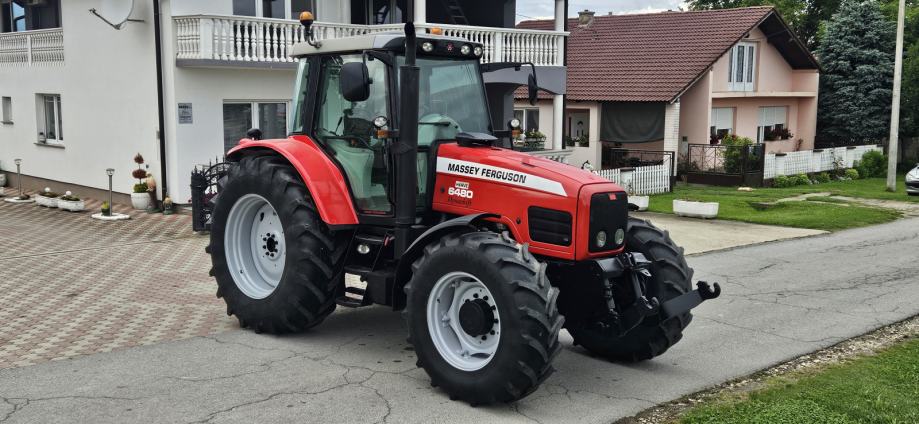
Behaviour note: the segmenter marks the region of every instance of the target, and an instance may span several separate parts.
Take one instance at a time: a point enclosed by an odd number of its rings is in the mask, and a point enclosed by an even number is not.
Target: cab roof
[[[291,57],[301,57],[328,53],[357,51],[377,49],[392,50],[403,50],[405,41],[405,34],[401,31],[389,31],[355,36],[322,40],[319,49],[305,42],[295,43],[291,49]],[[483,45],[462,38],[418,33],[417,38],[418,46],[425,41],[441,42],[454,42],[458,45],[468,44],[474,47]]]

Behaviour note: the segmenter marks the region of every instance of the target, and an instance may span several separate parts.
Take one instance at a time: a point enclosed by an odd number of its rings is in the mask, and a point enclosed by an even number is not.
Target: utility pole
[[[896,49],[892,101],[891,119],[888,152],[889,158],[887,178],[887,190],[891,192],[896,192],[897,176],[896,170],[898,159],[898,142],[900,101],[902,70],[902,63],[904,36],[905,6],[905,0],[899,0],[899,6],[897,24]]]

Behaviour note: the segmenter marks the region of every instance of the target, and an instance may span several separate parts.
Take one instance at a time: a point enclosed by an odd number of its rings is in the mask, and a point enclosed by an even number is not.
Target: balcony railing
[[[0,34],[0,66],[25,66],[51,64],[60,64],[64,62],[63,30],[59,28],[39,30]]]
[[[305,41],[306,33],[298,21],[233,16],[203,15],[175,17],[177,44],[177,59],[258,62],[294,62],[289,56],[291,44]],[[446,36],[461,37],[484,45],[483,62],[498,62],[507,61],[532,62],[539,66],[561,66],[563,62],[562,47],[567,32],[538,31],[453,25],[428,24],[417,26],[421,28],[438,27],[443,29]],[[378,32],[402,30],[403,25],[363,25],[316,22],[313,27],[315,37],[318,41]]]

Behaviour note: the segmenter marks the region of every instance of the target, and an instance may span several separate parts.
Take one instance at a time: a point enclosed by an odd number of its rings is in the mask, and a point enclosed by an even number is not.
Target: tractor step
[[[345,294],[337,298],[336,302],[339,306],[352,308],[356,308],[370,305],[369,300],[365,298],[366,290],[358,287],[349,287],[345,287]]]

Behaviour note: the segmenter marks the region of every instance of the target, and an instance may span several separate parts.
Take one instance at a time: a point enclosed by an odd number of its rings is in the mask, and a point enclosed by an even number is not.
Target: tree
[[[818,136],[824,143],[851,144],[881,141],[888,133],[894,54],[895,28],[883,14],[877,2],[861,0],[843,0],[838,11],[827,24],[817,52],[822,68],[818,116]]]
[[[818,35],[820,28],[821,22],[829,19],[838,7],[840,0],[690,0],[687,2],[691,10],[721,9],[767,5],[773,6],[795,31],[798,36],[805,42],[810,49],[814,49],[819,41]]]
[[[901,137],[910,137],[919,136],[919,0],[906,0],[906,18],[904,32],[904,57],[902,81],[900,130]],[[892,23],[897,21],[898,0],[887,0],[883,7],[884,13]]]

